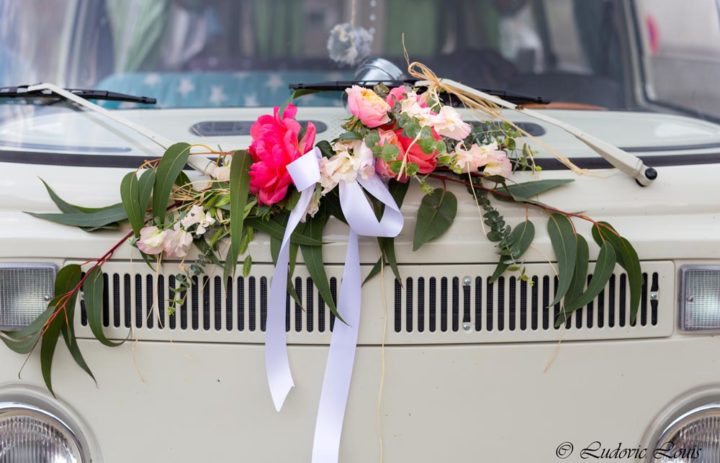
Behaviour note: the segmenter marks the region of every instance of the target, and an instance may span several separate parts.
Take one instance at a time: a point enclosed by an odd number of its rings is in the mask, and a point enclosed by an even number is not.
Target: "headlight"
[[[680,317],[679,321],[680,329],[685,331],[720,330],[720,266],[683,266],[680,272],[681,283],[680,288]]]
[[[54,415],[33,406],[17,403],[0,403],[0,462],[5,463],[83,463],[82,448],[77,437],[70,428]]]
[[[720,461],[720,402],[697,407],[681,415],[674,420],[662,431],[652,453],[648,452],[648,461],[680,463],[688,462],[715,462]]]
[[[56,266],[51,264],[32,264],[0,263],[0,329],[18,329],[28,325],[47,308],[49,300],[53,297]]]

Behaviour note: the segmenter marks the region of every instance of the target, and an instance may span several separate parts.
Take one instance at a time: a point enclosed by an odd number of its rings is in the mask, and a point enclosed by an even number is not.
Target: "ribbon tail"
[[[351,230],[349,234],[346,260],[338,300],[338,308],[347,324],[338,321],[334,324],[329,353],[324,376],[314,436],[312,463],[337,463],[339,458],[339,448],[352,375],[359,329],[361,304],[361,287],[362,283],[359,256],[358,236]]]
[[[294,386],[288,355],[286,329],[286,303],[290,237],[305,213],[313,194],[313,187],[303,190],[296,206],[290,214],[278,256],[274,273],[271,282],[266,323],[266,338],[265,357],[267,378],[273,402],[276,410],[280,411],[290,391]]]
[[[280,411],[288,394],[294,385],[288,357],[286,333],[286,317],[285,302],[287,287],[287,281],[289,250],[287,246],[282,246],[278,256],[276,268],[271,283],[266,324],[266,338],[265,357],[267,378],[272,398],[276,411]]]

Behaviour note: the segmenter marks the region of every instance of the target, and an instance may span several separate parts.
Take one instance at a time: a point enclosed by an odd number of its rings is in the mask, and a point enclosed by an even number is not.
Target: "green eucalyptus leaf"
[[[116,204],[114,205],[97,208],[84,207],[72,204],[65,201],[57,195],[51,187],[42,179],[40,179],[47,191],[52,200],[62,212],[67,213],[93,213],[105,210],[116,206]]]
[[[338,312],[335,302],[333,298],[327,274],[326,274],[321,246],[302,246],[300,247],[306,267],[318,292],[329,308],[332,313],[340,320],[344,321]],[[329,218],[328,214],[319,213],[314,217],[309,219],[302,226],[306,235],[318,240],[322,240],[323,231]]]
[[[66,346],[71,354],[77,365],[81,367],[93,380],[97,385],[97,381],[89,366],[85,360],[80,350],[75,333],[74,324],[75,305],[73,298],[73,303],[68,305],[66,309],[65,322],[61,324],[61,333],[65,342]]]
[[[46,386],[53,396],[55,395],[52,386],[52,364],[55,351],[62,327],[60,323],[64,323],[64,319],[62,315],[56,315],[54,319],[51,320],[41,339],[41,349],[40,353],[41,359],[41,372]]]
[[[64,225],[75,226],[83,228],[96,229],[105,227],[127,219],[127,215],[121,202],[94,212],[46,213],[41,213],[25,212],[34,217]]]
[[[630,290],[630,316],[631,324],[635,323],[640,303],[642,291],[642,273],[640,261],[637,252],[629,241],[623,237],[619,235],[611,225],[605,222],[600,222],[592,227],[592,235],[597,244],[602,247],[602,244],[607,241],[613,246],[617,261],[626,271]]]
[[[152,193],[154,185],[155,177],[155,169],[147,169],[140,174],[139,183],[139,187],[138,196],[140,205],[143,211],[143,215],[148,208],[150,204],[150,200]]]
[[[566,185],[574,181],[571,179],[547,179],[545,180],[540,180],[501,186],[494,191],[498,199],[505,199],[509,196],[516,201],[526,201],[531,200],[538,195],[561,186]]]
[[[98,265],[88,273],[83,284],[83,289],[85,308],[89,327],[96,339],[104,345],[110,347],[120,346],[123,342],[115,342],[108,339],[105,335],[103,329],[102,315],[103,307],[104,283],[102,268]]]
[[[439,237],[449,229],[455,218],[457,211],[457,199],[453,193],[442,188],[436,188],[431,194],[424,197],[418,210],[413,242],[413,251],[417,250],[424,244]]]
[[[24,354],[28,354],[34,349],[38,342],[42,333],[45,324],[54,312],[54,307],[49,307],[27,326],[19,330],[7,331],[3,331],[0,335],[0,339],[12,350],[17,353]]]
[[[139,183],[135,170],[125,175],[121,182],[120,189],[122,203],[135,237],[139,237],[140,231],[144,224],[144,219],[145,211],[140,202]]]
[[[153,215],[160,223],[164,223],[172,188],[186,164],[190,153],[190,145],[186,143],[176,143],[167,149],[159,163],[156,172],[152,197],[152,205]]]
[[[242,241],[245,209],[249,193],[249,170],[252,163],[252,159],[247,151],[237,151],[234,155],[230,170],[230,226],[231,246],[227,257],[224,274],[224,282],[234,274],[237,260],[242,246]]]
[[[577,241],[575,232],[569,219],[561,214],[555,213],[550,215],[548,225],[548,231],[558,265],[558,283],[554,300],[548,306],[552,306],[561,301],[569,289],[573,277],[575,266],[577,250]]]
[[[243,277],[247,278],[250,274],[252,266],[252,259],[251,255],[248,254],[245,258],[243,264],[243,270],[242,268]]]
[[[512,261],[511,261],[509,256],[505,255],[501,255],[497,265],[494,271],[489,280],[492,283],[496,281],[510,266]]]
[[[530,246],[535,236],[535,228],[532,222],[526,220],[516,226],[509,236],[511,244],[509,247],[510,255],[513,259],[518,259],[525,253]]]
[[[568,307],[573,305],[583,292],[585,286],[587,275],[587,271],[589,263],[589,248],[587,242],[584,237],[576,234],[577,246],[575,268],[572,281],[564,300],[565,313],[568,313]]]
[[[68,308],[74,308],[77,293],[68,299],[64,307],[58,307],[59,300],[71,291],[73,291],[80,281],[82,272],[80,266],[76,264],[72,264],[64,267],[57,273],[55,283],[55,296],[49,304],[54,310],[52,315],[48,319],[44,326],[45,330],[40,341],[41,347],[41,370],[44,381],[48,389],[53,395],[51,371],[54,355],[58,340],[64,326],[68,323],[74,323],[69,317]],[[61,312],[64,308],[65,312]]]
[[[569,313],[585,306],[594,300],[597,295],[603,290],[611,277],[616,263],[616,256],[614,248],[609,242],[605,242],[601,246],[600,252],[594,268],[592,277],[585,292],[576,299],[565,304],[565,312]]]
[[[364,286],[367,282],[379,274],[382,268],[383,259],[382,255],[375,263],[366,277],[363,281],[362,285]]]
[[[490,283],[496,281],[515,260],[520,258],[527,250],[533,241],[535,234],[535,228],[532,222],[528,220],[517,225],[510,234],[506,237],[505,249],[507,252],[502,253],[498,263],[490,279]]]

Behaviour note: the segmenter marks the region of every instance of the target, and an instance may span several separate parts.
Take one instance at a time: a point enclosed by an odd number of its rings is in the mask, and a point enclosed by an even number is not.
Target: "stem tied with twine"
[[[568,158],[549,145],[534,137],[504,116],[500,107],[493,102],[486,99],[479,95],[456,87],[440,78],[426,65],[416,61],[410,62],[407,52],[404,48],[405,57],[408,64],[408,74],[411,76],[427,83],[427,88],[431,98],[439,100],[438,93],[446,93],[454,96],[467,108],[508,124],[535,144],[540,146],[548,152],[569,169],[580,176],[588,173],[586,169],[582,169],[577,166]]]

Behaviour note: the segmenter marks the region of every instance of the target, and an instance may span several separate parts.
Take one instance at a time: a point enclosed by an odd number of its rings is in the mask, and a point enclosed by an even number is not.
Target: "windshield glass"
[[[717,6],[714,0],[697,0],[698,10],[685,6],[682,13],[693,27],[678,23],[677,1],[565,0],[94,0],[16,1],[0,0],[0,85],[7,86],[45,81],[76,88],[95,88],[157,98],[160,108],[273,106],[284,103],[290,95],[288,84],[349,80],[364,57],[383,57],[404,69],[403,40],[409,56],[430,66],[437,74],[480,88],[504,90],[552,101],[555,106],[586,109],[685,111],[704,117],[720,116],[713,76],[720,77],[720,53]],[[317,106],[342,104],[341,93],[306,96],[300,104]],[[102,102],[108,108],[136,107],[135,103]]]

